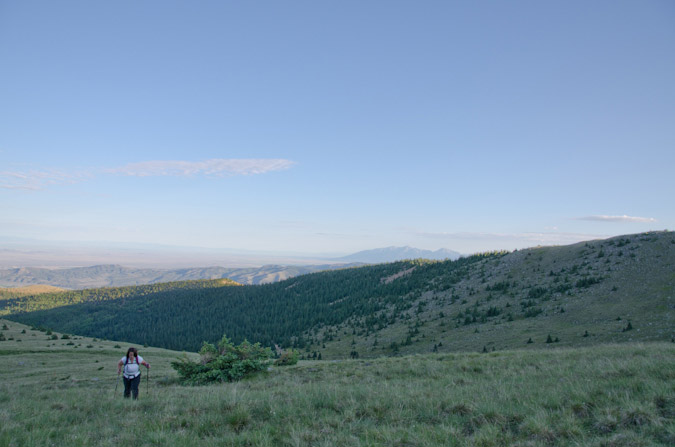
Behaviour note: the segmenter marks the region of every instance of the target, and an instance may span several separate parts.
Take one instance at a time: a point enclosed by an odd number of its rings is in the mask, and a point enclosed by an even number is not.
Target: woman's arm
[[[118,363],[118,375],[121,371],[122,367],[124,364],[124,363],[121,359]]]
[[[144,360],[140,362],[142,363],[141,364],[145,366],[149,369],[150,368],[150,364]]]

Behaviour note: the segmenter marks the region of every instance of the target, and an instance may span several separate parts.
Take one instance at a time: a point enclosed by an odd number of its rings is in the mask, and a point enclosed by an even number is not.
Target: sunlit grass
[[[539,351],[509,351],[486,354],[445,354],[329,362],[302,362],[294,366],[273,369],[241,382],[199,387],[176,386],[176,376],[169,364],[179,353],[141,347],[141,355],[152,364],[149,387],[144,376],[139,401],[122,400],[122,383],[115,394],[116,363],[128,345],[74,337],[79,349],[59,339],[53,347],[45,334],[28,329],[8,321],[9,330],[3,331],[9,340],[0,342],[0,446],[117,446],[121,445],[194,446],[248,445],[315,446],[465,446],[666,446],[675,443],[675,347],[672,343],[611,345],[586,348]]]

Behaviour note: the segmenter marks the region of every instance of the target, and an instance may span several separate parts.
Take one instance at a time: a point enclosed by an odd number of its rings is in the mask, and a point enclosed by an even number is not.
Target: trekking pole
[[[120,373],[118,370],[117,378],[116,382],[114,395],[116,395],[119,382]]]
[[[149,369],[151,368],[147,367],[147,373],[146,382],[147,392],[149,396]]]

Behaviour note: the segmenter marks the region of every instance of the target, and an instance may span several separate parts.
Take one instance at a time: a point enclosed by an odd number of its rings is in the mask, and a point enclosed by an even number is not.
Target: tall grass
[[[9,322],[5,335],[16,339],[0,342],[0,446],[224,446],[553,446],[665,446],[675,444],[675,344],[628,344],[541,351],[513,351],[484,354],[445,354],[331,362],[301,362],[295,366],[275,368],[238,383],[196,387],[179,387],[169,363],[179,353],[149,348],[140,352],[152,365],[150,387],[143,377],[139,401],[123,400],[121,382],[115,396],[116,363],[127,346],[113,350],[114,343],[75,339],[82,347],[48,343],[44,334],[20,333],[21,325]]]

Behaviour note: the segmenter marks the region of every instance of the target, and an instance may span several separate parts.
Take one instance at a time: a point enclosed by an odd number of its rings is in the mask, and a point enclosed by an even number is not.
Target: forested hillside
[[[486,257],[499,257],[503,254],[490,254],[470,257],[451,262],[409,261],[306,275],[268,285],[193,289],[177,288],[133,297],[126,294],[125,299],[92,300],[74,305],[28,313],[15,313],[7,317],[27,324],[40,325],[64,332],[87,334],[101,338],[122,339],[172,349],[198,350],[204,340],[217,340],[225,333],[237,343],[245,338],[270,346],[274,344],[303,346],[302,332],[316,326],[335,325],[355,316],[365,317],[390,309],[401,315],[422,292],[427,283],[435,281],[446,287],[466,276],[473,265]],[[416,273],[392,279],[402,271],[408,271]],[[72,292],[63,296],[72,296]]]
[[[326,358],[376,356],[418,352],[503,349],[514,347],[580,345],[637,340],[670,340],[673,336],[673,286],[675,282],[675,237],[671,231],[628,236],[561,247],[543,247],[507,253],[487,253],[445,262],[416,260],[305,275],[274,284],[254,286],[189,289],[179,288],[119,299],[88,302],[38,312],[13,314],[7,318],[68,332],[112,339],[121,339],[173,349],[197,350],[203,341],[217,341],[224,333],[237,343],[245,338],[268,345],[297,346],[305,356]]]

